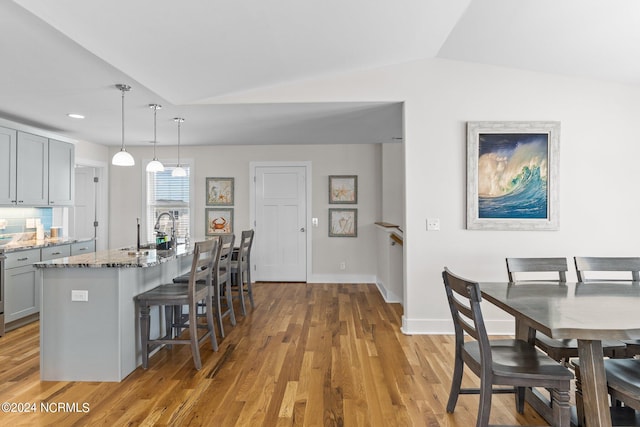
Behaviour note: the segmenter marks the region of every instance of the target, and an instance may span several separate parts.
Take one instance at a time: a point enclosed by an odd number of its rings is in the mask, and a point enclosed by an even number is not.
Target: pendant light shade
[[[184,122],[184,118],[174,118],[174,119],[178,124],[178,160],[176,168],[173,169],[172,173],[172,177],[186,177],[187,175],[186,171],[185,170],[181,165],[180,160],[180,137],[181,123]]]
[[[157,142],[156,138],[157,120],[157,110],[162,108],[162,106],[158,104],[150,104],[148,106],[154,110],[154,138],[153,142],[154,148],[154,153],[153,160],[148,163],[146,167],[146,172],[160,172],[164,171],[164,167],[162,163],[157,159],[156,152],[156,146]]]
[[[136,163],[132,155],[126,151],[124,144],[124,131],[125,127],[124,122],[124,102],[125,92],[129,91],[132,88],[128,85],[124,84],[117,84],[116,87],[121,91],[122,95],[122,141],[121,150],[113,156],[112,161],[112,165],[121,166],[132,166]]]

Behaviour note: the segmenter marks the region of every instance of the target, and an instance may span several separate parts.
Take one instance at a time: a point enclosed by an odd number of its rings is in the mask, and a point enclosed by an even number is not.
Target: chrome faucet
[[[169,212],[163,212],[158,215],[157,220],[154,226],[154,230],[157,232],[160,228],[160,219],[164,216],[168,216],[171,218],[172,224],[171,233],[170,248],[175,248],[176,241],[175,230],[176,230],[175,223],[175,218],[173,214]]]

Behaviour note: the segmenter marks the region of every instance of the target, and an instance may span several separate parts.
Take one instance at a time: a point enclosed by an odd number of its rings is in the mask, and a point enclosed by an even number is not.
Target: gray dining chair
[[[567,258],[563,257],[548,257],[546,258],[506,258],[506,262],[509,281],[513,283],[520,283],[533,280],[537,282],[543,281],[547,281],[553,284],[561,284],[566,282],[566,273],[568,270]],[[540,332],[536,332],[535,340],[535,344],[546,353],[555,360],[567,365],[570,358],[578,357],[578,344],[576,339],[557,339],[551,338]],[[604,355],[608,357],[613,357],[616,353],[626,352],[626,346],[623,342],[616,340],[606,340],[602,342]],[[549,279],[546,275],[544,280],[530,278],[542,273],[557,273],[554,280]],[[527,276],[528,280],[517,280],[517,273],[535,273]]]
[[[574,257],[574,260],[578,281],[582,282],[605,281],[640,281],[640,257]],[[616,352],[615,357],[631,357],[640,354],[640,340],[621,340],[627,346],[624,352]]]
[[[135,297],[136,307],[139,319],[142,353],[142,364],[144,369],[148,368],[149,354],[160,345],[190,344],[195,367],[198,371],[202,366],[199,347],[202,342],[209,338],[214,351],[218,351],[218,346],[213,321],[211,301],[212,276],[219,239],[195,243],[192,265],[187,283],[172,283],[158,286]],[[166,325],[165,335],[156,339],[150,339],[150,309],[153,306],[165,307]],[[181,319],[176,323],[173,315],[175,307],[188,306],[188,321],[189,337],[185,339],[179,335],[185,323]],[[201,300],[206,305],[206,325],[199,325],[197,320],[198,314],[198,304]],[[206,328],[206,332],[199,335],[198,328]],[[178,332],[174,334],[174,325],[178,328]]]
[[[613,403],[611,410],[612,419],[615,425],[639,425],[640,419],[640,359],[626,358],[624,359],[608,359],[604,361],[605,373],[607,384],[607,389]],[[575,393],[576,409],[578,425],[583,426],[588,424],[584,418],[584,409],[582,387],[582,380],[580,370],[580,361],[576,359],[572,360],[576,377],[575,386],[576,386]]]
[[[515,393],[517,412],[524,413],[524,395],[523,391],[525,387],[543,387],[550,390],[553,413],[553,425],[560,426],[569,425],[570,411],[569,403],[572,374],[569,370],[525,341],[516,339],[489,340],[485,326],[480,305],[482,298],[479,284],[462,278],[453,274],[445,267],[442,274],[446,293],[455,328],[455,363],[450,393],[446,409],[448,413],[453,413],[460,394],[480,394],[476,427],[488,426],[490,416],[492,393]],[[461,388],[465,363],[480,379],[480,389]],[[465,331],[471,339],[465,341]]]

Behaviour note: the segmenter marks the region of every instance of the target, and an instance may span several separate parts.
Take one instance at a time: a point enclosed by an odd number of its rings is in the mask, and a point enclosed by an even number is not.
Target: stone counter
[[[94,238],[70,238],[50,238],[42,240],[22,240],[10,241],[0,245],[0,253],[7,253],[24,250],[48,247],[53,246],[85,242],[95,240]]]
[[[142,268],[155,266],[159,264],[172,261],[179,257],[189,256],[193,254],[193,246],[177,245],[177,249],[166,250],[146,249],[142,250],[138,253],[135,248],[114,249],[61,258],[48,261],[38,262],[33,265],[39,268]]]

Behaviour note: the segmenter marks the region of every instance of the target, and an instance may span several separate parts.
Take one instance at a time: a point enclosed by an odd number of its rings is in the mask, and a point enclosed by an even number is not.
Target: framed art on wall
[[[205,208],[205,235],[210,236],[221,234],[228,234],[233,233],[233,208]]]
[[[467,229],[502,230],[557,230],[559,225],[558,177],[559,173],[559,144],[560,122],[467,122]]]
[[[354,208],[346,209],[329,208],[329,217],[328,221],[329,225],[329,237],[357,237],[357,209]]]
[[[329,175],[329,204],[357,204],[357,175]]]
[[[234,205],[234,177],[206,177],[206,205],[213,206],[229,206]]]

